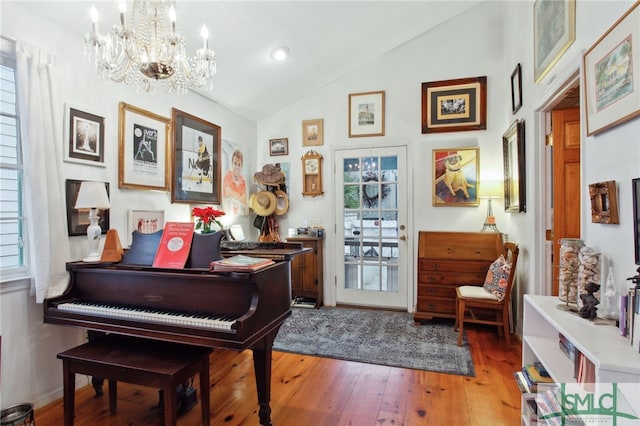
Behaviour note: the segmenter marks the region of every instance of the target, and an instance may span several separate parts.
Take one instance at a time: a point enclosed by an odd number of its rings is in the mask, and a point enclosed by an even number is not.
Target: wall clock
[[[303,155],[302,160],[303,184],[303,196],[317,196],[323,194],[322,185],[322,155],[315,151],[311,150]]]

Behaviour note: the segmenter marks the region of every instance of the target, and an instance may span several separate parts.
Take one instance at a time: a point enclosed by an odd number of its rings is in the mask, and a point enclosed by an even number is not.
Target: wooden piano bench
[[[164,412],[165,426],[175,426],[177,421],[177,387],[199,372],[199,380],[201,397],[202,425],[209,426],[210,398],[209,356],[212,348],[180,344],[110,334],[58,354],[57,357],[63,361],[64,426],[73,426],[74,417],[75,373],[107,378],[109,382],[109,407],[111,416],[116,414],[117,394],[117,381],[162,389],[164,396]]]

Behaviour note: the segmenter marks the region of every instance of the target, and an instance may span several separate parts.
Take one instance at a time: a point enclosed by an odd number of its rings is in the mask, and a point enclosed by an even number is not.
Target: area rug
[[[434,320],[420,326],[414,326],[412,315],[408,313],[374,310],[325,307],[319,309],[293,308],[292,316],[288,318],[282,326],[275,340],[273,350],[382,365],[468,376],[475,376],[472,358],[465,338],[465,345],[457,347],[457,335],[451,321],[441,322]]]

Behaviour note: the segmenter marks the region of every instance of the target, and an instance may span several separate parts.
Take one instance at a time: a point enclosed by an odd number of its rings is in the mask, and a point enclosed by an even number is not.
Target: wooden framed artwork
[[[619,224],[618,207],[616,181],[607,181],[588,185],[591,205],[592,219],[592,223],[611,224]]]
[[[469,148],[434,149],[432,158],[433,182],[433,206],[476,206],[480,204],[477,193],[479,178],[479,148],[467,147]]]
[[[80,163],[97,166],[105,167],[104,156],[104,148],[105,118],[93,113],[87,112],[85,108],[80,109],[69,104],[65,104],[64,138],[64,161]]]
[[[526,197],[525,142],[525,124],[524,120],[516,120],[507,130],[502,136],[503,144],[504,182],[504,199],[506,212],[526,212]]]
[[[170,183],[169,167],[170,155],[169,147],[171,123],[169,119],[120,101],[119,108],[119,140],[118,163],[118,187],[126,189],[139,189],[168,191]]]
[[[221,205],[221,195],[221,127],[180,110],[172,108],[172,119],[174,134],[172,152],[173,156],[172,169],[173,178],[171,196],[172,203],[197,203]]]
[[[349,137],[385,136],[385,91],[375,91],[373,92],[368,92],[349,94]]]
[[[636,2],[591,48],[584,53],[583,57],[585,88],[585,109],[587,135],[591,136],[623,123],[635,117],[640,116],[640,84],[637,83],[640,72],[640,3]]]
[[[312,120],[306,120],[302,121],[302,134],[303,146],[319,146],[323,145],[323,119],[314,119]]]
[[[486,76],[480,77],[428,82],[422,82],[422,133],[450,132],[459,131],[486,130]]]
[[[534,25],[534,80],[537,84],[546,76],[561,57],[575,40],[575,0],[536,0],[533,5]]]
[[[67,216],[68,236],[87,236],[87,229],[90,223],[89,218],[90,209],[76,209],[75,206],[82,180],[66,179],[65,184],[66,206]],[[98,223],[102,230],[102,234],[106,234],[109,229],[109,209],[98,209],[98,214],[99,218]],[[109,183],[105,182],[107,193],[109,195]]]
[[[159,210],[130,209],[128,213],[128,245],[130,246],[132,242],[132,232],[137,231],[144,234],[149,234],[154,233],[164,228],[165,220],[165,210]]]
[[[512,114],[515,114],[522,106],[522,84],[521,65],[519,62],[511,75],[511,98]]]
[[[281,138],[279,139],[270,139],[269,144],[270,156],[275,156],[288,155],[288,138]]]

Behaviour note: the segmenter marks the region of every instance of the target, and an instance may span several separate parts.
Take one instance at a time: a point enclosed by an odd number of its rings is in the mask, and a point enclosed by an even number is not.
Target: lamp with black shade
[[[99,249],[102,230],[98,222],[99,218],[97,210],[110,208],[110,205],[105,183],[101,182],[83,181],[80,186],[75,205],[75,209],[90,209],[89,219],[90,223],[87,229],[87,236],[89,248],[89,255],[82,261],[87,262],[99,262],[101,257],[100,249]]]
[[[499,199],[503,197],[504,185],[503,181],[487,179],[488,180],[481,180],[478,193],[478,197],[481,199],[488,199],[487,214],[481,232],[489,232],[502,233],[498,229],[496,223],[494,215],[493,217],[492,204],[492,199]]]

